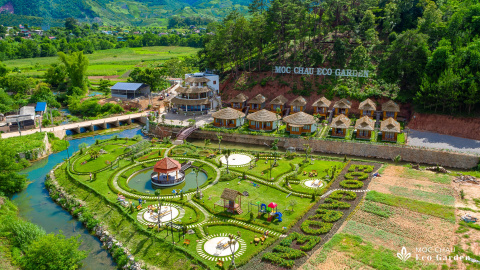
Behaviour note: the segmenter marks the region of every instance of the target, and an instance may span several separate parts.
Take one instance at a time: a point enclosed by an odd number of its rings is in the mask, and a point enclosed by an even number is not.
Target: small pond
[[[153,194],[155,193],[155,189],[152,185],[150,179],[151,174],[153,173],[153,169],[150,169],[137,174],[128,182],[128,186],[131,188],[144,193]],[[185,181],[178,185],[159,189],[163,195],[171,195],[173,190],[182,190],[186,192],[190,189],[195,190],[197,186],[196,181],[196,175],[192,169],[187,169],[186,172]],[[208,177],[205,173],[201,172],[198,175],[198,185],[200,186],[206,182]]]

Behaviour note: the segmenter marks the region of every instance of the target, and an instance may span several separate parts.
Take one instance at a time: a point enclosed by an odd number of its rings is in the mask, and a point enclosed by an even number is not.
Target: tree
[[[297,201],[292,199],[293,200],[290,200],[289,204],[291,208],[291,211],[294,211],[294,207],[297,205]]]
[[[407,30],[398,36],[398,37],[389,48],[387,51],[385,60],[381,61],[379,68],[382,78],[387,82],[394,83],[399,81],[400,86],[406,95],[411,96],[415,93],[421,82],[430,53],[427,42],[428,38],[425,34],[421,34],[413,30]]]
[[[10,70],[9,69],[3,62],[0,62],[0,77],[3,77],[7,75]]]
[[[97,89],[98,91],[104,93],[106,97],[107,96],[110,94],[110,80],[107,79],[107,80],[100,79],[99,85]]]
[[[88,146],[88,144],[86,143],[81,143],[78,147],[82,154],[83,154],[85,150]]]
[[[3,141],[0,141],[0,193],[7,194],[12,194],[20,191],[25,188],[27,179],[25,175],[16,173],[22,168],[21,164],[17,162],[15,157],[17,153],[16,153],[14,149],[8,145]]]
[[[221,148],[220,147],[223,136],[219,135],[221,134],[216,134],[216,135],[218,142],[219,147],[219,151],[221,151]]]
[[[54,63],[49,67],[45,73],[44,77],[47,83],[54,87],[64,88],[67,75],[65,65],[61,64]]]
[[[279,125],[279,121],[278,121],[282,112],[281,111],[281,110],[278,106],[276,109],[276,117],[277,121],[276,130],[278,133]]]
[[[74,30],[76,28],[78,21],[74,18],[70,17],[65,19],[65,28],[68,30]]]
[[[211,143],[210,139],[205,139],[204,141],[205,149],[208,145],[212,144]]]
[[[143,69],[143,70],[137,67],[130,74],[128,80],[130,82],[144,83],[150,86],[151,91],[158,91],[163,89],[168,88],[168,82],[167,82],[164,69],[147,68]]]
[[[0,88],[0,113],[4,113],[12,111],[14,106],[15,102],[11,96],[6,93],[5,92],[4,90]]]
[[[30,103],[43,102],[47,102],[48,106],[50,107],[54,107],[58,108],[62,105],[57,101],[55,96],[51,90],[50,89],[48,84],[43,83],[39,83],[33,92],[30,98]]]
[[[71,269],[78,269],[81,265],[81,261],[87,257],[87,252],[79,250],[81,244],[80,235],[67,239],[60,231],[60,234],[49,234],[33,242],[28,248],[22,260],[23,267],[27,270],[33,269],[38,270],[45,270],[50,269],[54,270]]]
[[[202,171],[197,167],[194,167],[193,170],[194,174],[195,172],[196,178],[196,182],[197,188],[196,190],[197,192],[196,195],[198,199],[200,195],[199,192],[198,178],[198,174]]]
[[[91,150],[90,148],[89,154],[92,159],[94,159],[98,158],[98,157],[100,153],[99,149],[97,148],[92,148]]]
[[[88,68],[88,58],[83,54],[83,50],[79,52],[74,52],[68,55],[62,52],[58,53],[61,62],[65,65],[69,80],[70,87],[77,87],[83,90],[83,94],[86,94],[87,88],[87,84],[88,78],[87,80],[86,72]]]
[[[226,165],[227,172],[225,173],[229,174],[229,158],[231,154],[231,150],[229,149],[225,149],[223,152],[224,155],[226,159],[226,164],[227,166]]]

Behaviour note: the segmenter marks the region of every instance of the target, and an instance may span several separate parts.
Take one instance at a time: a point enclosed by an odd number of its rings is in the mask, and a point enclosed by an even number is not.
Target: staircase
[[[234,210],[238,213],[236,214],[240,214],[239,215],[243,213],[243,210],[239,207]]]
[[[290,111],[290,108],[287,108],[285,111],[284,117],[289,115]]]
[[[328,123],[330,124],[331,123],[333,118],[334,110],[332,110],[329,112]]]
[[[249,105],[245,107],[245,117],[248,115],[250,106]]]

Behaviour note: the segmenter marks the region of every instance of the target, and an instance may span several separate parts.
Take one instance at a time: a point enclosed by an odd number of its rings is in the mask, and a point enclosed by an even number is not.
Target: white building
[[[191,77],[194,78],[207,78],[208,80],[205,85],[213,90],[215,95],[219,95],[219,76],[215,74],[206,72],[201,73],[185,74],[185,83],[191,86],[201,86],[199,85],[191,85],[193,84],[188,82],[191,80],[186,80]]]

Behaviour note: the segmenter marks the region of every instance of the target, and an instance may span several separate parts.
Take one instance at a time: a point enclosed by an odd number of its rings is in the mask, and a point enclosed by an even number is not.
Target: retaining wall
[[[433,149],[428,149],[405,146],[361,143],[340,141],[322,140],[311,139],[308,142],[313,152],[345,155],[392,160],[399,154],[403,161],[415,163],[422,163],[462,169],[469,169],[475,167],[479,162],[479,157],[471,154],[455,152],[450,152]],[[294,147],[298,150],[302,150],[306,140],[302,138],[283,138],[255,135],[234,134],[222,133],[222,141],[226,141],[240,143],[262,145],[265,143],[269,145],[276,139],[280,140],[277,146],[286,148],[290,147]],[[204,139],[217,140],[216,132],[198,130],[189,136],[196,139]]]

